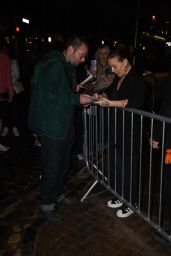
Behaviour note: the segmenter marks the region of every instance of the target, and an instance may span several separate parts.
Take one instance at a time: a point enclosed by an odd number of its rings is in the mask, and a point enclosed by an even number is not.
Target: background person
[[[8,47],[4,42],[0,42],[0,133],[2,132],[3,122],[7,119],[8,115],[8,104],[12,102],[13,97],[14,93],[12,85],[11,70],[10,64],[10,60],[8,54]],[[2,151],[6,152],[9,148],[0,143],[0,151]]]
[[[162,192],[163,200],[163,205],[165,205],[165,209],[167,210],[169,223],[169,228],[171,228],[171,160],[171,159],[167,161],[164,161],[163,170],[163,194]],[[170,98],[171,94],[171,67],[170,65],[168,80],[166,89],[164,97],[161,106],[161,108],[158,114],[167,117],[171,118],[171,102]],[[161,123],[157,122],[154,126],[153,137],[151,142],[150,142],[153,148],[155,149],[159,149],[160,147],[160,142],[162,139],[162,127]],[[171,126],[170,124],[166,124],[165,144],[164,146],[165,158],[166,156],[166,150],[171,150]],[[171,243],[156,231],[154,231],[153,234],[154,239],[161,244],[167,245],[171,245]],[[166,230],[166,233],[167,231],[169,235],[171,231],[171,229],[170,230]]]
[[[95,57],[94,58],[97,62],[97,69],[96,76],[96,80],[93,84],[95,91],[100,91],[107,87],[111,84],[113,80],[115,75],[111,73],[106,73],[107,70],[110,70],[110,67],[108,63],[108,57],[110,53],[110,49],[109,46],[105,45],[100,45],[97,49],[95,53]]]
[[[20,136],[19,128],[19,116],[21,119],[20,114],[20,107],[19,105],[20,101],[20,97],[22,97],[21,93],[24,89],[20,81],[20,74],[19,65],[16,56],[16,51],[15,47],[11,45],[8,50],[9,54],[10,61],[11,77],[13,89],[14,93],[12,102],[9,104],[8,105],[8,116],[3,125],[3,130],[1,136],[5,137],[8,133],[10,129],[14,135],[15,136]]]

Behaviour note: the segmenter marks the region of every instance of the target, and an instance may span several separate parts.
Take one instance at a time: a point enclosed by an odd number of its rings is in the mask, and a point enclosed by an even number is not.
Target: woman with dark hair
[[[111,111],[110,136],[111,136],[110,140],[111,142],[109,146],[110,148],[111,186],[113,190],[117,192],[120,196],[133,203],[137,202],[138,193],[136,188],[137,186],[138,164],[139,137],[138,135],[139,119],[134,118],[133,132],[134,130],[133,143],[133,151],[131,156],[131,121],[130,113],[125,112],[124,125],[124,135],[123,132],[123,116],[122,111],[117,110],[117,116],[115,116],[116,111]],[[112,84],[107,88],[105,92],[109,99],[102,98],[96,102],[96,104],[114,107],[125,107],[137,109],[143,109],[145,92],[145,82],[142,76],[136,72],[131,63],[132,55],[130,50],[128,46],[122,45],[117,45],[109,55],[108,59],[108,63],[116,77]],[[112,208],[116,208],[121,207],[117,212],[117,216],[122,218],[127,217],[134,212],[130,209],[117,198],[113,198],[113,200],[108,201],[108,206]],[[132,157],[133,182],[132,193],[132,199],[130,199],[130,192],[131,186],[130,182],[131,164],[131,157]],[[122,179],[122,164],[124,164],[124,179]],[[117,118],[116,129],[116,137],[115,134],[114,129],[115,125],[115,118]],[[113,171],[116,165],[116,183],[114,175]],[[116,158],[114,158],[116,149]],[[122,186],[124,190],[122,195]],[[123,146],[123,141],[124,143],[124,149]],[[124,153],[124,159],[123,156],[123,151]]]

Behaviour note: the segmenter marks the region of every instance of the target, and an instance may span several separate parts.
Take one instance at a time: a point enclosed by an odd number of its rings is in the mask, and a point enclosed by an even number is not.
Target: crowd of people
[[[41,202],[39,208],[40,214],[46,218],[60,222],[62,219],[57,210],[56,205],[61,199],[66,200],[64,185],[65,185],[65,178],[69,171],[74,154],[79,156],[83,154],[83,119],[82,110],[93,103],[99,105],[109,107],[126,107],[144,110],[146,84],[142,75],[138,73],[132,63],[133,57],[129,47],[124,45],[117,45],[112,49],[106,45],[100,45],[91,58],[95,60],[96,66],[93,75],[93,81],[83,87],[81,83],[91,72],[91,67],[88,62],[88,57],[89,45],[83,36],[75,36],[70,37],[59,45],[44,49],[36,60],[32,64],[28,78],[30,86],[30,92],[28,114],[28,127],[33,134],[35,140],[34,144],[40,147],[41,157],[41,169],[42,173],[40,183]],[[18,125],[18,100],[20,93],[29,88],[23,86],[22,77],[15,53],[14,49],[11,49],[1,44],[0,55],[0,152],[6,152],[10,148],[1,142],[1,138],[7,136],[10,130],[15,136],[20,137],[20,131]],[[117,136],[117,146],[113,142],[115,137],[111,137],[110,152],[113,157],[115,149],[117,153],[116,159],[111,156],[110,163],[111,168],[110,173],[112,174],[112,168],[116,163],[117,180],[112,176],[112,186],[117,183],[117,193],[121,194],[122,185],[121,178],[123,143],[123,139],[121,133]],[[124,193],[124,197],[129,200],[130,193],[129,188],[130,164],[129,166],[131,156],[129,148],[131,135],[125,142],[125,153],[124,164],[125,168]],[[113,208],[118,208],[116,216],[122,218],[130,216],[133,212],[130,208],[117,198],[113,198],[107,202],[108,207]],[[135,133],[133,159],[133,183],[137,184],[138,149],[138,135]],[[165,167],[168,169],[165,181],[167,189],[167,198],[170,203],[169,183],[170,179],[170,164]],[[169,100],[167,97],[167,104],[163,104],[161,110],[161,114],[170,117],[170,109]],[[138,192],[135,184],[132,192],[133,204],[136,206]],[[153,147],[157,149],[161,131],[153,140]],[[129,118],[126,117],[125,126],[128,134],[131,134]],[[123,121],[121,115],[118,115],[118,120],[117,125],[121,127]],[[115,116],[114,111],[109,128],[114,127]],[[135,123],[135,131],[139,122]],[[96,99],[92,96],[96,92]]]

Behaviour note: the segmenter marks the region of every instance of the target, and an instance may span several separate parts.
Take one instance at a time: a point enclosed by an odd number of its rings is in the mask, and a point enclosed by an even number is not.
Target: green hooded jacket
[[[67,132],[70,126],[74,111],[76,106],[80,105],[80,98],[79,94],[74,93],[72,89],[73,66],[67,61],[62,53],[56,51],[52,51],[45,56],[42,61],[42,65],[37,79],[37,83],[33,91],[30,105],[28,123],[29,128],[39,134],[54,139],[64,139]]]

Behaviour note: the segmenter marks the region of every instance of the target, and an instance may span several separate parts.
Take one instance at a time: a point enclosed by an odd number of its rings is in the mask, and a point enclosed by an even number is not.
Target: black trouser
[[[133,154],[132,159],[132,176],[131,173],[131,157],[128,153],[124,155],[124,162],[123,159],[122,152],[116,151],[116,160],[114,152],[111,152],[110,168],[111,180],[111,188],[115,191],[121,196],[122,196],[128,201],[134,203],[138,202],[138,156]],[[115,167],[116,165],[116,169],[115,171]]]
[[[0,99],[0,119],[5,120],[7,119],[8,111],[8,101],[6,100],[7,101],[3,100],[5,101],[1,100],[1,97]]]
[[[6,121],[7,117],[7,112],[8,114],[7,110],[8,106],[8,101],[7,100],[5,101],[1,100],[1,94],[0,97],[0,120],[2,120],[2,126],[3,126],[5,121]],[[3,127],[1,127],[0,128],[0,134],[2,131]],[[1,140],[1,135],[0,137],[0,142]]]
[[[13,98],[12,102],[8,104],[8,117],[4,125],[5,126],[6,126],[10,129],[14,128],[12,127],[17,127],[19,126],[19,122],[21,118],[21,106],[19,106],[19,104],[20,98],[22,94],[18,94],[18,95],[16,94]]]
[[[41,151],[42,176],[41,181],[41,192],[42,204],[47,205],[51,204],[56,203],[57,199],[64,191],[64,178],[70,166],[71,160],[72,148],[74,140],[74,127],[71,127],[69,130],[67,135],[65,139],[53,139],[43,136],[41,142],[42,142]]]

